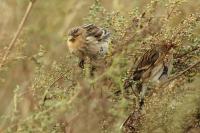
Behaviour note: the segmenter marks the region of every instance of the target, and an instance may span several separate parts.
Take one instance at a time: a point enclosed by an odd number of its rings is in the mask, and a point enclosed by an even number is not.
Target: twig
[[[172,11],[171,9],[170,13],[168,13],[167,18],[168,20],[170,18],[174,10],[177,6],[177,3],[179,2],[176,2],[174,7],[172,7]]]
[[[51,84],[46,90],[43,96],[43,102],[42,104],[43,106],[46,101],[47,99],[47,94],[52,87],[61,79],[64,78],[65,74],[61,74],[61,76],[60,76],[55,80],[54,80],[52,84],[51,82]]]
[[[176,58],[181,58],[185,56],[190,53],[191,53],[200,49],[200,47],[195,47],[197,48],[193,48],[192,50],[185,53],[177,56]]]
[[[53,81],[45,91],[43,95],[43,98],[42,105],[44,105],[47,99],[47,95],[50,89],[60,80],[64,78],[65,78],[65,73],[66,75],[69,71],[66,72],[61,74],[58,78]],[[70,81],[71,81],[73,80],[67,79]]]
[[[200,60],[197,61],[197,62],[187,68],[183,71],[178,74],[173,76],[164,82],[163,82],[158,86],[161,87],[167,83],[168,83],[177,78],[178,77],[179,77],[184,74],[188,71],[193,68],[199,64],[200,64]]]
[[[29,15],[34,3],[36,0],[32,0],[28,3],[30,4],[28,5],[25,13],[21,21],[15,34],[13,38],[9,44],[8,48],[6,49],[5,54],[4,54],[0,63],[0,68],[2,68],[9,55],[11,51],[14,46],[14,45],[22,30]]]

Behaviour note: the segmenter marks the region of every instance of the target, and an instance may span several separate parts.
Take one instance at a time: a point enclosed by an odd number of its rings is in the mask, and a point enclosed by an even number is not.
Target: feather
[[[159,57],[159,52],[157,50],[153,49],[152,49],[148,51],[144,54],[139,62],[139,63],[136,68],[136,69],[133,74],[133,80],[140,80],[143,73],[149,69],[153,64],[154,66],[154,64],[157,60]]]
[[[84,25],[83,27],[86,31],[86,38],[92,38],[96,39],[96,40],[101,42],[102,41],[106,41],[110,36],[110,32],[109,32],[105,29],[98,27],[93,24],[88,24],[90,25]]]

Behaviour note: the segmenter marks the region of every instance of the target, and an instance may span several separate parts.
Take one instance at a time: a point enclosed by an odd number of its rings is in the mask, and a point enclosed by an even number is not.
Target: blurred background
[[[74,68],[72,66],[69,70],[68,66],[72,65],[76,66],[76,60],[68,51],[66,43],[67,33],[69,29],[75,26],[81,25],[87,22],[86,19],[89,15],[91,6],[96,2],[93,0],[36,0],[36,1],[25,25],[11,52],[5,66],[0,71],[0,114],[2,121],[0,128],[0,131],[10,127],[11,131],[17,130],[16,126],[10,126],[10,123],[16,123],[22,119],[26,118],[27,114],[36,108],[36,113],[42,112],[50,107],[50,106],[45,107],[45,109],[39,106],[41,98],[45,92],[44,88],[48,88],[54,80],[58,77],[60,72],[65,71],[70,71]],[[4,53],[6,48],[14,35],[27,7],[29,0],[0,0],[0,12],[1,16],[0,23],[0,59]],[[128,12],[136,8],[142,13],[144,8],[154,0],[99,0],[102,6],[109,12],[120,12],[121,15],[128,17]],[[190,1],[182,4],[179,8],[181,10],[181,14],[172,21],[175,26],[179,19],[189,14],[199,12],[200,0],[190,0]],[[50,118],[49,117],[41,118],[41,122],[45,118],[47,124],[38,123],[38,121],[31,122],[28,124],[33,124],[32,126],[28,125],[20,127],[25,129],[39,127],[41,128],[40,132],[50,132],[48,126],[55,122],[48,124],[47,122]],[[112,112],[116,115],[120,115],[120,122],[118,121],[116,127],[119,127],[122,121],[128,115],[128,106],[123,106],[119,112],[113,109]],[[65,89],[74,82],[66,82],[62,90],[56,89],[55,92],[52,92],[55,97],[61,97],[61,100],[65,95]],[[69,117],[72,112],[73,115],[73,108],[70,114],[64,114],[65,110],[61,108],[59,112],[63,112],[63,115],[55,117],[60,119],[64,116]],[[12,119],[10,114],[4,115],[10,111],[15,109],[13,115],[17,117]],[[155,13],[158,15],[162,15],[165,11],[164,9],[159,9],[160,12]],[[21,109],[22,116],[14,115]],[[167,4],[168,1],[173,2],[169,0],[162,0],[163,5]],[[20,90],[24,90],[18,95],[14,95]],[[54,132],[62,131],[57,129],[56,124]],[[57,102],[49,103],[49,105],[55,105]],[[113,122],[111,118],[106,125]],[[121,103],[125,104],[126,102],[122,99]],[[30,94],[25,91],[30,89]],[[83,85],[83,87],[87,88],[87,85]],[[99,115],[98,113],[90,116]],[[109,118],[109,112],[107,117],[107,115],[104,116]],[[91,93],[95,96],[97,93]],[[66,132],[71,129],[65,129]],[[99,132],[98,130],[94,130],[94,132]],[[60,81],[63,85],[64,81]],[[23,95],[23,99],[19,98]],[[100,102],[103,106],[107,106]],[[126,116],[122,113],[126,112]],[[4,118],[5,115],[9,118]],[[20,132],[20,128],[18,128],[19,133]],[[35,88],[33,90],[29,88]],[[70,92],[70,98],[72,95]],[[72,75],[71,71],[69,74]]]
[[[0,100],[2,101],[0,107],[0,112],[3,113],[12,98],[13,94],[13,89],[18,85],[26,85],[29,80],[32,80],[34,71],[36,64],[31,58],[37,55],[40,50],[45,49],[45,57],[43,58],[47,66],[53,64],[51,63],[59,58],[62,58],[68,55],[68,51],[65,40],[68,30],[74,26],[80,25],[84,23],[84,19],[89,13],[90,6],[94,4],[94,0],[86,0],[82,1],[78,0],[62,0],[58,1],[52,0],[46,1],[36,1],[26,24],[25,25],[21,35],[17,42],[13,51],[9,58],[8,67],[0,73]],[[18,26],[25,12],[27,6],[29,2],[28,0],[1,0],[0,7],[1,16],[0,25],[0,56],[4,53],[4,48],[8,45],[17,29]],[[131,0],[101,0],[102,5],[108,10],[113,11],[113,10],[118,11],[123,14],[125,14],[129,11],[135,7],[141,8],[147,4],[148,0],[133,1]]]

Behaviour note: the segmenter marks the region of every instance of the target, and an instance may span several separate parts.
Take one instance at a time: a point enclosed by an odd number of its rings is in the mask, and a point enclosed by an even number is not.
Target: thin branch
[[[60,74],[60,76],[52,82],[49,86],[45,91],[43,95],[43,98],[42,105],[46,104],[45,103],[47,99],[48,101],[47,95],[50,89],[55,86],[55,84],[66,77],[65,74],[66,74],[70,71],[67,71],[67,72]],[[73,82],[73,80],[68,79],[68,80]]]
[[[61,73],[61,77],[60,75],[56,80],[54,80],[52,84],[51,82],[51,84],[46,90],[43,96],[43,102],[42,104],[43,106],[46,101],[47,99],[47,94],[52,87],[60,80],[64,78],[65,74],[66,73],[62,74]]]
[[[13,38],[9,44],[7,50],[6,48],[5,54],[4,54],[0,63],[0,68],[2,68],[5,63],[5,62],[7,59],[11,51],[14,46],[14,45],[16,42],[16,41],[20,34],[30,13],[34,3],[36,0],[31,0],[28,5],[25,13],[21,21],[15,34]]]
[[[188,71],[193,68],[199,64],[200,64],[200,60],[197,61],[197,62],[187,68],[183,71],[178,74],[173,76],[164,82],[163,82],[158,86],[161,87],[167,83],[168,83],[174,80],[184,74]]]
[[[191,53],[200,49],[200,47],[196,47],[191,50],[184,53],[185,54],[177,55],[176,59],[177,58],[181,58]]]
[[[172,8],[170,12],[168,13],[167,18],[168,20],[170,18],[173,12],[177,6],[177,3],[179,2],[175,2],[175,6],[173,7]]]

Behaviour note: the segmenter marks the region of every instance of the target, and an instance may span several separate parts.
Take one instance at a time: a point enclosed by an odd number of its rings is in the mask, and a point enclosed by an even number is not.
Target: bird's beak
[[[68,42],[69,41],[73,42],[75,39],[73,36],[69,36],[68,38]]]

